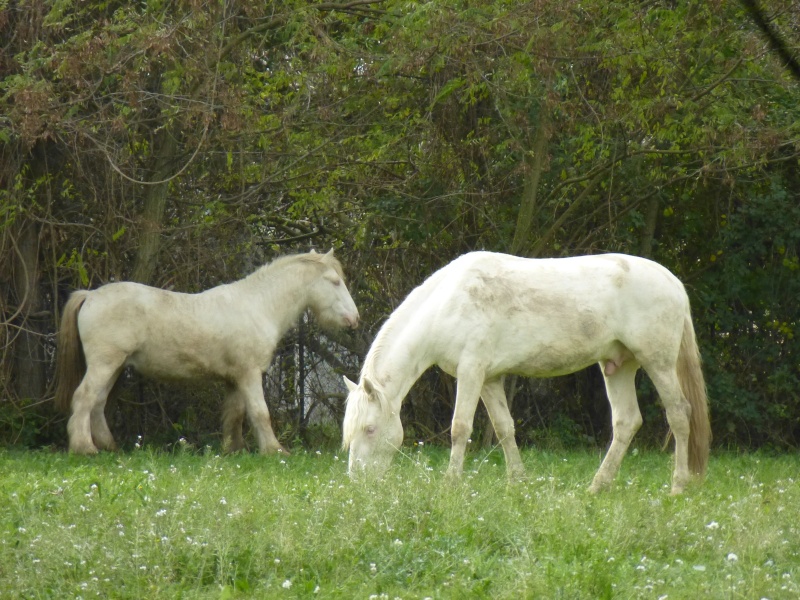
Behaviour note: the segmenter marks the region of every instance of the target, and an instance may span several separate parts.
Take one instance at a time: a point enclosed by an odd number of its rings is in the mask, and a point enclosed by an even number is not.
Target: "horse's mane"
[[[411,291],[404,301],[395,309],[381,327],[364,360],[360,375],[360,381],[362,386],[365,378],[369,379],[374,389],[373,396],[379,401],[381,411],[384,415],[389,413],[393,408],[383,392],[382,383],[377,376],[376,367],[378,360],[383,357],[396,330],[404,327],[411,315],[415,314],[435,290],[441,281],[446,275],[440,270],[432,275],[418,287]],[[348,394],[346,417],[343,423],[343,449],[347,450],[356,432],[366,426],[367,405],[368,399],[366,393],[360,393],[355,398]]]
[[[259,268],[246,278],[255,278],[268,277],[277,273],[286,268],[301,264],[315,264],[326,267],[330,267],[334,269],[338,275],[344,279],[344,273],[341,263],[331,254],[322,254],[314,252],[309,253],[288,255],[279,257]]]
[[[425,282],[413,290],[401,304],[390,315],[381,327],[364,360],[360,374],[359,394],[355,396],[349,394],[347,398],[345,417],[343,424],[343,430],[342,447],[344,451],[348,449],[356,433],[366,426],[367,410],[369,399],[362,386],[366,377],[369,379],[374,389],[373,396],[380,404],[381,413],[385,415],[389,413],[392,408],[383,391],[382,384],[375,375],[375,366],[378,360],[384,353],[395,328],[402,327],[406,316],[414,311],[429,296],[429,289],[433,286],[427,284],[437,275],[435,274]]]
[[[418,311],[423,303],[430,297],[446,274],[440,269],[433,274],[416,288],[411,291],[406,298],[389,316],[379,331],[364,360],[361,372],[361,377],[368,376],[374,381],[374,372],[377,361],[383,355],[395,329],[404,326],[410,316]]]

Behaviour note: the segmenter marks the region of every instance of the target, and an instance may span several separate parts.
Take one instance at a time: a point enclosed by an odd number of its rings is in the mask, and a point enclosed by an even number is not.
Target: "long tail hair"
[[[701,365],[701,359],[690,314],[687,313],[684,323],[684,329],[677,366],[678,376],[682,393],[691,406],[690,429],[688,456],[689,468],[695,475],[702,475],[706,473],[711,439],[711,432],[706,388]]]
[[[55,406],[59,411],[68,412],[71,405],[72,397],[86,370],[86,363],[81,344],[77,323],[78,314],[89,293],[83,289],[72,293],[64,308],[60,327],[57,338]]]

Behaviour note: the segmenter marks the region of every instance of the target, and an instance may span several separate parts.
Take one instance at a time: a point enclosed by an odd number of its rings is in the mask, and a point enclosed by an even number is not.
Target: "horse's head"
[[[322,268],[318,277],[314,279],[311,285],[309,299],[309,307],[321,325],[328,328],[357,327],[359,319],[359,314],[354,302],[345,284],[343,271],[340,263],[333,255],[333,249],[323,256],[312,251],[308,256],[312,260],[317,261]]]
[[[343,424],[343,448],[349,451],[348,473],[353,479],[361,473],[367,472],[377,475],[384,473],[388,468],[395,453],[403,442],[403,429],[398,411],[392,409],[381,391],[377,389],[368,377],[362,376],[360,383],[356,384],[345,377],[344,380],[349,391]]]

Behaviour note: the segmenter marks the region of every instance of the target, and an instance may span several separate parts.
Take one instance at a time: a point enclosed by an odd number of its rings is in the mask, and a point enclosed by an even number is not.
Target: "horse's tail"
[[[78,314],[89,293],[85,290],[80,290],[72,293],[64,308],[59,331],[57,335],[56,380],[55,401],[56,409],[67,413],[70,409],[72,397],[86,370],[85,358],[81,346],[77,322]]]
[[[678,376],[682,392],[691,407],[690,428],[688,455],[689,468],[694,474],[703,475],[706,471],[711,439],[711,432],[706,388],[701,365],[701,359],[690,314],[687,312],[684,322],[683,335],[677,365]]]

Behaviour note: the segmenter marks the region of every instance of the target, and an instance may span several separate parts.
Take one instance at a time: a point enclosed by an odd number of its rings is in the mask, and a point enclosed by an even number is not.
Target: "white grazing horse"
[[[343,449],[349,449],[349,473],[354,477],[361,469],[383,472],[404,440],[399,408],[410,387],[431,364],[457,378],[457,393],[451,430],[452,446],[448,475],[460,475],[478,401],[482,397],[505,454],[509,477],[522,475],[524,470],[514,438],[514,425],[507,406],[502,379],[506,373],[543,377],[569,374],[597,362],[602,369],[612,413],[613,441],[589,489],[595,492],[611,484],[632,438],[642,423],[633,378],[641,365],[650,376],[661,397],[676,445],[672,493],[681,493],[692,475],[705,473],[709,450],[710,431],[705,388],[687,295],[681,282],[664,267],[640,257],[614,254],[556,259],[528,259],[488,252],[475,252],[464,255],[438,271],[412,292],[383,325],[365,359],[358,385],[345,379],[349,391],[343,425]]]
[[[243,449],[242,426],[245,414],[249,417],[261,453],[283,450],[273,431],[262,387],[262,373],[268,368],[278,341],[308,308],[324,327],[357,327],[359,314],[344,282],[342,267],[332,253],[311,253],[281,257],[241,280],[194,294],[175,293],[131,282],[110,283],[92,291],[74,291],[64,309],[58,340],[56,406],[63,410],[73,409],[67,426],[70,452],[93,455],[99,449],[114,449],[116,445],[103,414],[109,392],[123,369],[130,365],[145,376],[164,380],[187,379],[217,379],[226,382],[227,391],[223,412],[223,443],[228,452]]]

